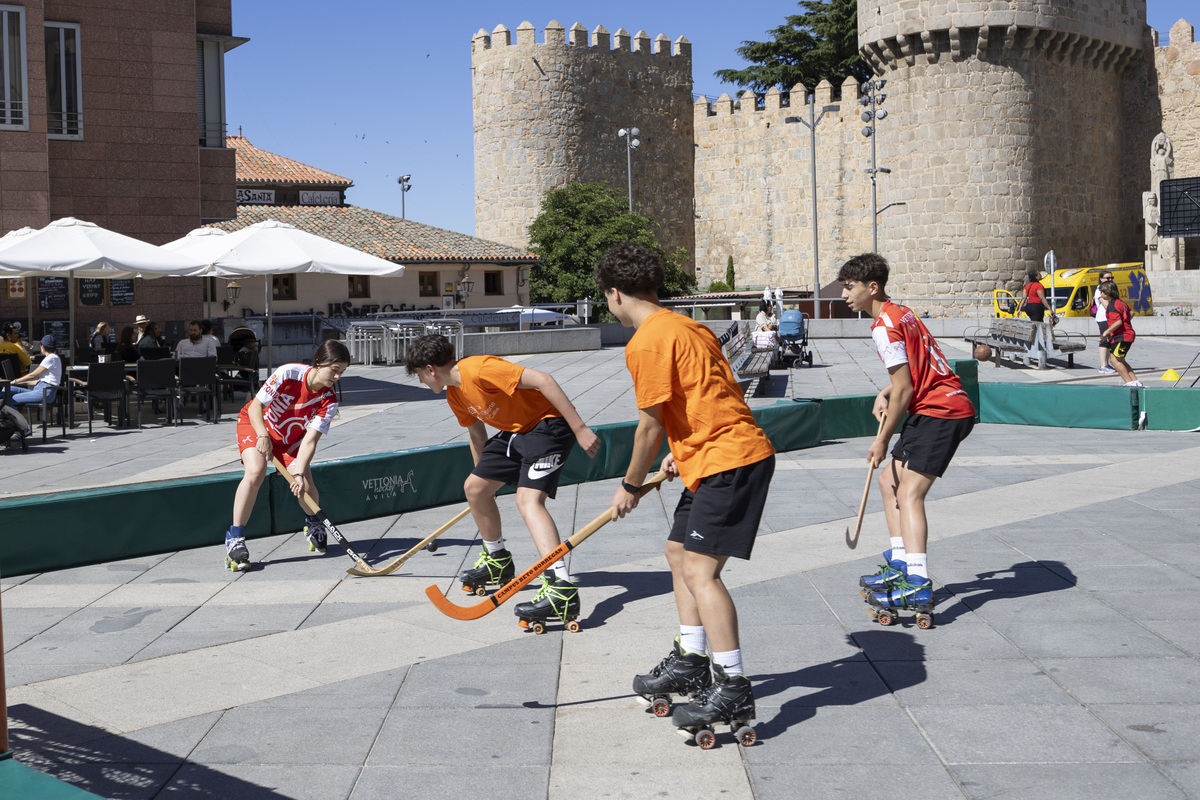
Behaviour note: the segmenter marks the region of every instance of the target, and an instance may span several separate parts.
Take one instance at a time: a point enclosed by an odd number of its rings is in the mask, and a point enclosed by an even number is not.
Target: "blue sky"
[[[411,174],[412,188],[405,199],[408,218],[468,234],[474,231],[473,158],[469,42],[476,31],[503,24],[512,29],[527,19],[540,30],[553,18],[569,28],[577,20],[590,31],[597,25],[677,38],[682,34],[693,43],[694,92],[714,97],[733,88],[712,77],[715,70],[744,66],[735,51],[743,40],[760,40],[798,6],[782,0],[743,0],[735,4],[618,0],[603,3],[555,2],[504,3],[458,0],[426,3],[409,0],[351,0],[342,5],[312,0],[233,0],[234,33],[252,40],[226,55],[227,118],[231,135],[240,131],[257,146],[352,179],[348,202],[398,216],[402,212],[397,176]],[[1148,23],[1164,34],[1181,15],[1200,26],[1194,0],[1148,0]]]

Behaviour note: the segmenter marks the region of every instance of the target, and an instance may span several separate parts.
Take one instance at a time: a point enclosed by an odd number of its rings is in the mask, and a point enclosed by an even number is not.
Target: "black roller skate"
[[[716,743],[713,723],[722,722],[728,724],[737,741],[744,746],[751,746],[756,740],[756,733],[749,724],[755,717],[754,697],[750,681],[743,675],[727,676],[720,664],[713,664],[714,681],[712,685],[698,694],[692,702],[675,708],[672,719],[681,735],[692,740],[703,749],[711,749]]]
[[[536,634],[545,633],[545,623],[552,619],[559,619],[570,633],[579,632],[580,626],[577,621],[580,611],[580,604],[578,590],[574,584],[566,580],[558,578],[542,577],[542,585],[536,594],[533,601],[520,603],[515,606],[514,613],[519,619],[519,626],[530,629]]]
[[[933,617],[934,603],[932,584],[929,579],[915,576],[907,576],[886,593],[872,594],[868,596],[868,613],[883,626],[891,625],[899,620],[898,610],[914,611],[918,628],[927,629],[933,627],[934,621]]]
[[[707,655],[683,652],[677,636],[670,653],[648,674],[638,675],[633,679],[633,691],[639,695],[639,701],[648,705],[657,717],[666,717],[672,712],[671,699],[672,695],[692,697],[712,684],[711,661]]]
[[[228,569],[235,572],[243,572],[249,570],[251,566],[248,550],[246,546],[244,537],[233,537],[227,534],[226,541],[226,551],[225,564]]]
[[[892,549],[883,552],[884,563],[879,565],[879,571],[872,575],[865,575],[860,577],[860,593],[865,600],[872,594],[885,593],[889,591],[906,576],[906,563],[901,560],[892,558]]]
[[[462,584],[463,591],[472,592],[479,596],[486,596],[488,585],[502,586],[516,576],[511,554],[505,548],[490,554],[485,548],[471,569],[461,571],[458,577]]]
[[[323,522],[319,517],[308,517],[303,531],[306,537],[310,552],[316,552],[323,555],[327,550],[327,532]]]

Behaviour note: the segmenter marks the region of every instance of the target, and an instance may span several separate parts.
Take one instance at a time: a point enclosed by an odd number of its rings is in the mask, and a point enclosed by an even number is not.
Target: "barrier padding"
[[[40,772],[13,759],[11,751],[0,755],[0,786],[3,790],[3,798],[15,800],[83,800],[90,798],[101,800],[100,796],[89,792]]]
[[[1200,389],[1186,388],[1155,387],[1142,389],[1142,409],[1147,415],[1147,428],[1153,430],[1176,431],[1192,431],[1200,426]]]
[[[1058,427],[1127,430],[1136,429],[1139,416],[1139,389],[1120,386],[1087,386],[1052,384],[987,383],[980,385],[981,405],[981,421],[985,423],[1032,425]]]
[[[0,535],[0,569],[6,577],[42,572],[219,544],[226,529],[240,473],[0,500],[0,515],[4,531],[21,531],[24,535]],[[473,464],[466,443],[321,462],[313,466],[323,510],[337,524],[403,513],[412,510],[465,502],[462,485]],[[594,428],[602,443],[600,454],[593,460],[575,448],[564,467],[563,485],[623,476],[632,454],[635,423],[617,423]],[[284,478],[272,472],[259,492],[246,533],[248,539],[301,530],[304,517]],[[754,414],[779,452],[814,446],[820,441],[820,412],[811,404],[758,409]],[[667,451],[664,442],[654,466]]]

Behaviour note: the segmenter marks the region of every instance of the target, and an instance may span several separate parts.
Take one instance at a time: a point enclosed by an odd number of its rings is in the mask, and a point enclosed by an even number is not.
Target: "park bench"
[[[977,328],[967,332],[963,338],[972,342],[972,347],[983,343],[995,351],[994,362],[998,368],[1005,350],[1011,353],[1028,367],[1035,361],[1037,369],[1046,369],[1048,358],[1066,357],[1069,369],[1074,367],[1073,354],[1086,349],[1086,338],[1079,334],[1056,334],[1053,325],[1048,321],[1038,323],[1027,320],[997,318],[992,320],[988,328]]]
[[[755,350],[742,325],[734,322],[720,338],[733,373],[740,383],[746,382],[744,396],[751,397],[756,393],[762,379],[768,377],[770,367],[776,352],[772,349]]]

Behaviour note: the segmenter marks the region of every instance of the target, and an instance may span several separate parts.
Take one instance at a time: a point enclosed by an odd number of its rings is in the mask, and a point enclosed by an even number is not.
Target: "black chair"
[[[177,412],[180,412],[187,399],[193,397],[200,399],[207,397],[209,401],[208,417],[215,423],[220,413],[219,402],[219,395],[217,388],[216,357],[202,357],[200,358],[186,358],[178,360],[179,375]],[[180,413],[176,414],[176,423],[178,424]]]
[[[148,347],[144,348],[138,348],[139,360],[143,359],[148,360],[156,360],[170,358],[172,355],[171,349],[163,347]]]
[[[161,401],[166,403],[166,423],[178,419],[177,398],[176,365],[172,360],[157,360],[153,361],[139,361],[136,366],[136,378],[129,390],[137,399],[137,426],[140,430],[142,423],[142,405],[145,400],[151,400],[152,407]]]
[[[92,432],[93,415],[96,404],[103,404],[105,419],[112,425],[112,403],[118,403],[118,426],[127,424],[128,415],[127,398],[127,382],[125,378],[125,366],[123,362],[107,362],[88,364],[86,382],[77,383],[74,389],[74,397],[83,400],[87,407],[89,436]]]
[[[12,377],[8,377],[8,372],[5,373],[5,377],[9,380],[15,379],[21,375],[23,371],[21,361],[16,353],[6,352],[8,353],[0,353],[0,364],[6,364],[11,365]]]
[[[75,349],[74,361],[75,365],[85,365],[97,362],[99,354],[87,346],[77,346]]]
[[[222,366],[236,366],[236,371],[225,370],[217,378],[224,397],[234,400],[234,390],[244,390],[250,395],[256,394],[259,387],[259,358],[257,349],[246,352],[237,352],[232,360],[227,362],[221,361]]]
[[[223,367],[234,364],[239,350],[235,347],[227,345],[219,345],[216,347],[217,353],[217,364]]]
[[[63,437],[66,437],[69,414],[70,387],[58,387],[42,386],[42,396],[40,402],[12,406],[28,416],[29,412],[34,409],[39,409],[40,415],[43,442],[47,441],[47,426],[55,423],[50,422],[53,414],[57,414],[58,424],[61,428]],[[49,398],[49,394],[52,388],[56,389],[54,399]],[[18,387],[22,392],[28,387]]]

